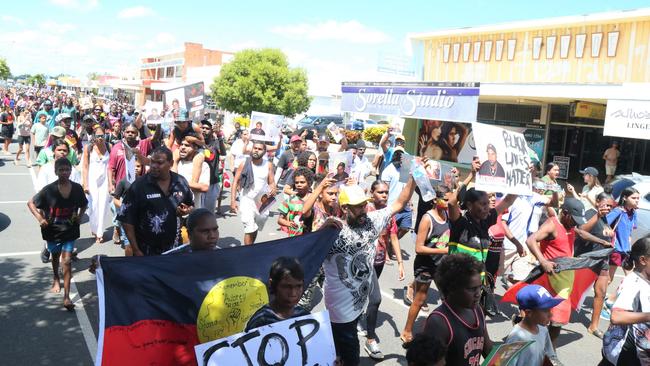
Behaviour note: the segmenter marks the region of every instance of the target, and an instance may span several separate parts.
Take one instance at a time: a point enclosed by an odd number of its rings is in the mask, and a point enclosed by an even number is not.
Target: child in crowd
[[[113,196],[112,201],[115,212],[119,212],[124,198],[131,185],[126,176],[117,184],[112,196]],[[114,244],[121,244],[125,252],[125,256],[133,256],[133,252],[128,239],[123,229],[122,224],[114,218],[113,223],[119,235],[114,238]],[[144,174],[144,163],[141,157],[136,155],[135,168],[135,174],[137,178]],[[120,240],[115,241],[118,237]]]
[[[440,341],[433,336],[421,333],[415,336],[411,342],[407,344],[406,358],[409,366],[445,366],[445,360],[447,349]]]
[[[518,292],[516,298],[520,309],[524,314],[522,321],[515,325],[508,336],[506,343],[526,341],[535,341],[523,350],[511,364],[514,366],[542,366],[546,357],[550,361],[556,359],[556,355],[552,344],[550,338],[547,326],[550,322],[550,309],[561,303],[565,299],[559,298],[553,298],[549,292],[543,287],[535,284],[531,284],[524,287]]]
[[[309,168],[303,167],[299,167],[295,172],[293,176],[293,189],[296,193],[289,197],[278,209],[281,214],[278,219],[278,223],[283,231],[287,233],[289,237],[301,235],[305,232],[309,232],[311,227],[311,221],[308,225],[303,218],[303,206],[305,198],[310,192],[310,188],[313,181],[313,173]]]
[[[272,263],[269,276],[268,289],[271,296],[271,302],[263,306],[254,313],[247,323],[245,330],[246,331],[277,322],[292,318],[308,315],[310,313],[297,305],[303,292],[304,286],[304,272],[302,266],[296,258],[288,257],[279,257]]]

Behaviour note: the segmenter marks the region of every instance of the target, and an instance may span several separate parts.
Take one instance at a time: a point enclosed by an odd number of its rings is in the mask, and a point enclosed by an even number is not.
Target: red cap
[[[291,143],[298,141],[302,141],[301,137],[297,135],[293,135],[290,140],[290,144]]]

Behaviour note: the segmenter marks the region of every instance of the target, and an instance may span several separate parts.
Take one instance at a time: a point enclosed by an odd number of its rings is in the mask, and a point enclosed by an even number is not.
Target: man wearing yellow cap
[[[375,242],[394,214],[402,210],[413,194],[415,185],[412,176],[398,198],[390,205],[383,209],[366,213],[366,205],[369,199],[359,185],[342,187],[339,196],[339,203],[345,215],[345,222],[330,217],[323,226],[338,226],[341,230],[323,265],[325,274],[324,291],[325,306],[329,312],[337,355],[345,366],[358,365],[360,347],[356,328],[358,320],[366,305],[371,287],[379,285],[372,280],[373,262],[375,254]]]

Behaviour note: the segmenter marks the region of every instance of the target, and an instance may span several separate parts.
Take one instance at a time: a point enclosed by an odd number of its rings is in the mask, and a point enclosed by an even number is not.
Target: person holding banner
[[[301,264],[296,258],[290,257],[279,257],[271,265],[267,287],[272,299],[269,303],[263,306],[253,314],[246,325],[245,330],[247,332],[253,329],[278,322],[288,319],[308,315],[311,313],[297,305],[300,299],[304,288],[304,272]]]
[[[325,273],[325,305],[330,314],[333,336],[337,355],[345,366],[355,366],[359,364],[360,347],[357,332],[357,322],[367,303],[372,284],[373,262],[375,251],[375,242],[394,214],[402,210],[413,194],[415,183],[412,176],[397,199],[393,203],[382,209],[367,213],[366,208],[369,199],[359,185],[341,187],[339,203],[345,213],[345,224],[336,218],[328,218],[322,227],[336,227],[341,229],[323,265]]]
[[[185,136],[193,135],[199,139],[202,145],[205,143],[200,127],[193,125],[188,113],[186,109],[180,109],[174,120],[174,127],[170,133],[166,146],[174,153],[180,146]]]

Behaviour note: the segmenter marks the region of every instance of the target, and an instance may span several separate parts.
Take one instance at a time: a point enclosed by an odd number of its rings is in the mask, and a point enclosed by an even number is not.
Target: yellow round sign
[[[203,343],[232,335],[243,331],[250,317],[261,307],[269,302],[266,285],[258,279],[244,276],[237,276],[228,278],[217,283],[208,293],[204,299],[198,313],[197,322],[197,330],[199,341]]]

